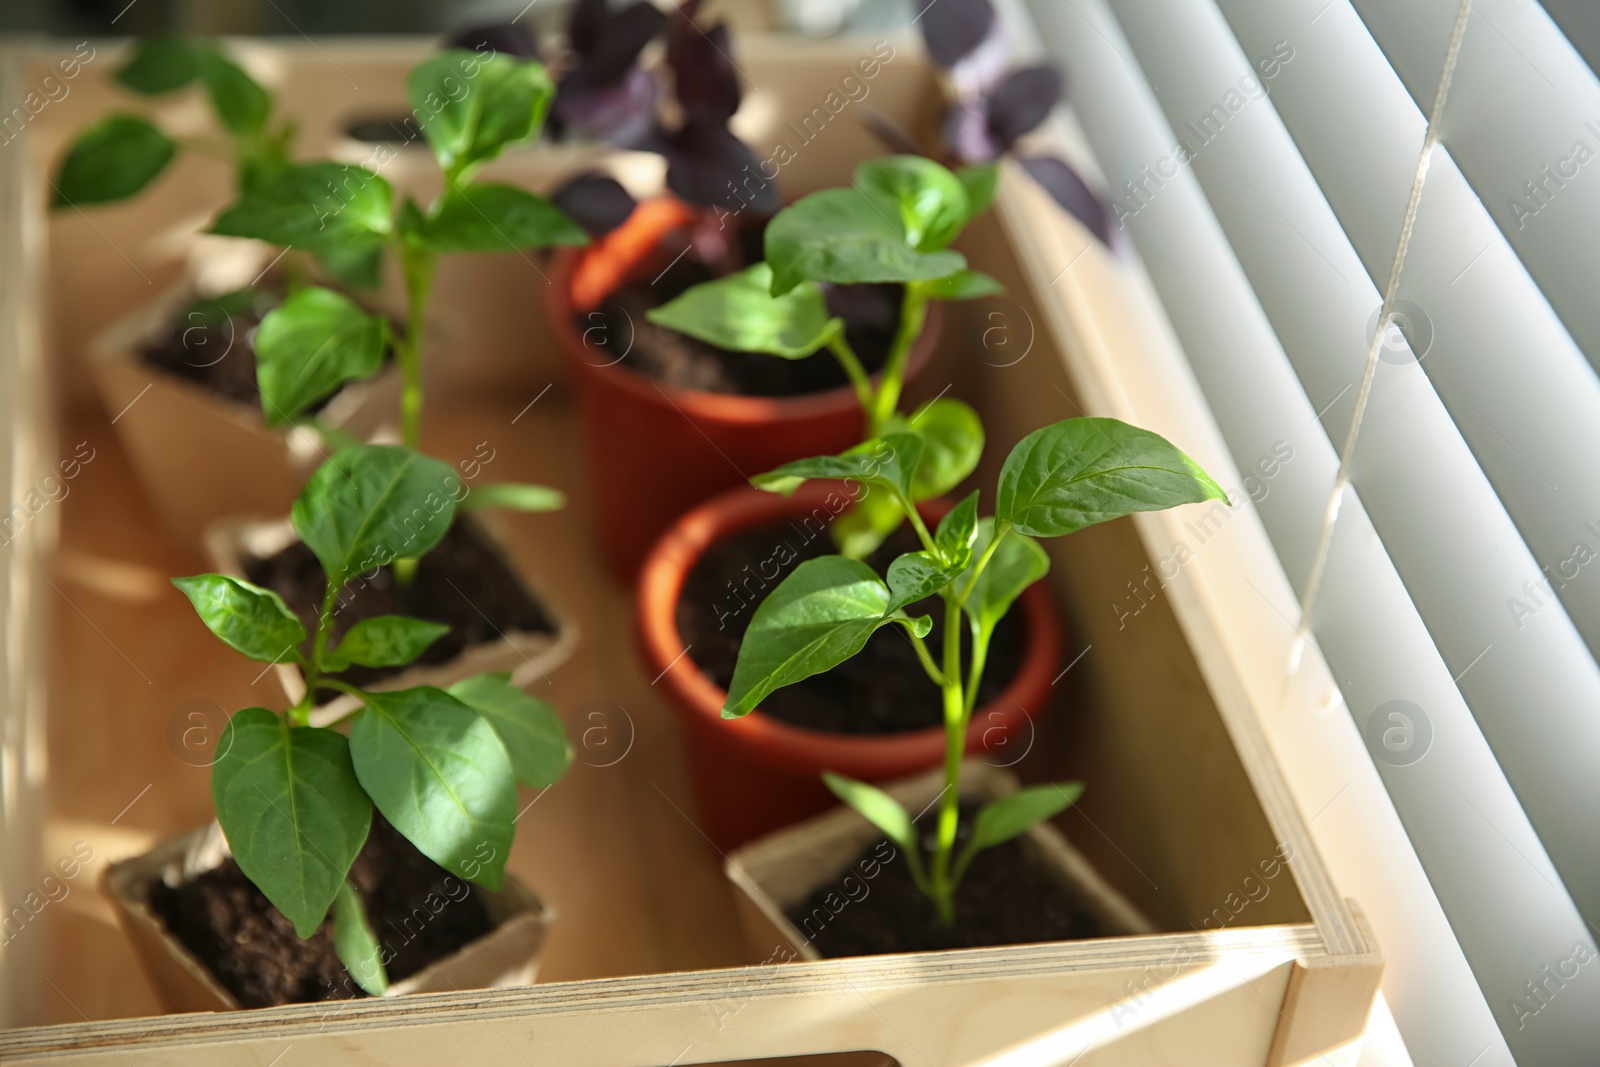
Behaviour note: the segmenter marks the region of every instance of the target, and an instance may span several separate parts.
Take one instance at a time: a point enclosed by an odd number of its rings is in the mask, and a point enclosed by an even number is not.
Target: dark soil
[[[827,532],[797,523],[749,529],[712,545],[687,576],[676,610],[677,625],[691,658],[707,677],[725,690],[731,682],[741,641],[759,602],[800,562],[836,551]],[[794,726],[821,732],[855,735],[881,735],[914,731],[943,725],[940,691],[927,676],[906,633],[892,625],[877,632],[858,655],[827,672],[773,692],[763,703],[759,712]],[[1027,625],[1020,611],[1013,611],[996,628],[979,694],[979,706],[995,698],[1018,673],[1027,643]],[[867,560],[881,576],[895,556],[921,548],[911,528],[904,526]],[[932,635],[942,635],[944,608],[939,597],[931,597],[906,609],[910,615],[929,614],[935,620]],[[970,649],[966,626],[962,626],[964,658]],[[938,650],[940,637],[930,636],[930,650]]]
[[[158,880],[150,885],[148,903],[168,928],[247,1009],[291,1003],[356,998],[366,995],[346,972],[333,947],[330,923],[326,921],[310,939],[301,942],[288,919],[276,910],[229,857],[220,867],[172,888]],[[370,833],[348,876],[363,897],[373,929],[383,947],[389,982],[398,982],[491,932],[494,928],[479,889],[432,863],[375,812]]]
[[[933,903],[913,884],[905,858],[886,839],[868,847],[840,876],[818,887],[804,903],[788,912],[789,921],[826,957],[926,951],[1097,938],[1115,934],[1056,874],[1031,856],[1019,838],[980,852],[971,863],[956,891],[956,923],[948,927],[939,924]],[[967,838],[977,805],[963,803],[956,852]],[[918,821],[926,845],[931,847],[935,811]]]
[[[442,664],[455,658],[467,647],[492,642],[513,631],[555,633],[556,626],[547,609],[527,590],[500,552],[479,527],[468,519],[458,519],[438,546],[421,559],[410,586],[398,584],[388,564],[369,580],[361,576],[346,585],[335,619],[332,645],[358,620],[381,615],[398,614],[445,623],[451,629],[425,651],[416,664]],[[245,560],[247,580],[277,592],[299,616],[309,633],[314,633],[326,586],[324,574],[313,552],[298,541],[270,558]],[[367,686],[408,669],[354,666],[338,676],[352,685]],[[327,689],[319,695],[319,701],[337,695]]]
[[[574,316],[580,333],[601,326],[606,337],[633,341],[619,365],[662,384],[684,390],[752,396],[787,397],[818,393],[850,384],[838,361],[826,351],[797,361],[756,353],[728,351],[648,322],[646,312],[669,301],[693,285],[713,279],[715,272],[688,254],[668,268],[657,282],[639,281],[624,284],[598,309],[599,321],[587,315]],[[892,285],[828,286],[829,309],[846,320],[846,338],[870,375],[883,367],[898,326],[902,286]]]
[[[241,290],[214,298],[199,298],[184,307],[168,325],[145,345],[140,354],[150,366],[189,381],[231,401],[256,407],[260,402],[253,345],[254,332],[264,315],[281,301],[281,296],[265,288]]]

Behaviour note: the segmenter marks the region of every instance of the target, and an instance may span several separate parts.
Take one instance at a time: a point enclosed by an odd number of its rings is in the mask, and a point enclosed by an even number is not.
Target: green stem
[[[301,699],[289,712],[292,725],[307,725],[317,689],[324,685],[337,688],[339,683],[321,678],[321,664],[327,652],[333,624],[335,606],[337,602],[339,588],[330,581],[327,586],[313,643],[312,654],[304,669],[305,691]]]
[[[934,684],[942,688],[947,684],[947,678],[934,661],[923,639],[906,626],[906,631],[924,669]]]
[[[970,628],[972,640],[971,655],[964,707],[963,732],[974,711],[979,687],[986,664],[987,654],[993,630],[973,624]]]
[[[835,356],[845,371],[854,388],[864,413],[870,418],[876,404],[876,397],[869,377],[859,359],[849,345],[841,328],[828,343],[828,348]],[[869,437],[877,435],[869,433]]]
[[[420,449],[421,414],[423,401],[421,355],[422,336],[427,307],[437,265],[437,254],[402,244],[399,251],[407,297],[407,321],[405,335],[396,346],[403,377],[401,404],[402,440],[409,448]]]
[[[978,578],[990,561],[1003,537],[1009,532],[1011,527],[997,520],[989,543],[973,568],[971,576],[956,602],[958,608],[963,607],[976,585]]]
[[[880,436],[883,428],[896,409],[899,402],[910,352],[925,325],[928,307],[928,299],[920,283],[912,282],[906,284],[898,329],[882,374],[876,400],[869,419],[869,437]]]
[[[940,923],[951,926],[955,921],[954,894],[956,883],[951,861],[959,818],[960,766],[965,747],[965,705],[961,680],[960,611],[948,594],[945,598],[944,673],[946,680],[943,690],[946,747],[944,768],[945,787],[940,797],[936,844],[930,880],[934,901]]]
[[[919,513],[914,502],[897,493],[896,497],[903,511],[910,521],[925,548],[929,553],[937,555],[936,543]]]

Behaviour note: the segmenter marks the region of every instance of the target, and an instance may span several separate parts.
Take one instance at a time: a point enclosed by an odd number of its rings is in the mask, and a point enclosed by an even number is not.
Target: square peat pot
[[[171,287],[97,337],[89,347],[89,370],[159,525],[178,548],[198,551],[205,526],[228,515],[285,513],[302,485],[333,447],[312,427],[272,428],[267,425],[257,404],[246,404],[148,363],[141,351],[174,325],[199,289],[187,281]],[[398,419],[400,384],[399,369],[392,362],[370,379],[350,383],[333,395],[316,417],[325,427],[363,442],[388,430]],[[222,265],[227,280],[206,289],[219,293],[248,284],[266,263],[263,255],[247,255]],[[197,363],[228,358],[245,345],[245,337],[231,337],[220,343],[215,337],[194,352]]]
[[[531,629],[494,626],[494,639],[469,645],[449,660],[437,663],[417,663],[369,686],[375,691],[427,686],[445,688],[466,678],[485,673],[509,672],[511,684],[523,689],[548,680],[548,676],[570,657],[579,640],[579,629],[512,561],[502,546],[505,538],[496,535],[497,521],[493,515],[457,516],[456,527],[466,526],[483,551],[479,554],[495,569],[495,578],[516,585],[538,608],[549,629]],[[272,521],[237,519],[220,521],[207,529],[204,536],[206,555],[218,572],[247,579],[251,566],[301,544],[288,518]],[[298,664],[280,663],[272,667],[289,703],[297,703],[305,692],[304,676]],[[339,719],[357,706],[356,697],[342,694],[316,706],[311,715],[315,725]],[[482,615],[481,609],[467,598],[468,611]]]
[[[220,831],[215,824],[164,841],[146,853],[107,867],[101,885],[164,1007],[173,1012],[239,1011],[240,1003],[171,931],[149,903],[149,889],[159,881],[171,886],[216,867],[226,854]],[[491,932],[389,987],[387,997],[414,993],[531,985],[537,976],[539,950],[554,916],[528,887],[509,874],[498,892],[483,894],[484,905],[495,925]]]

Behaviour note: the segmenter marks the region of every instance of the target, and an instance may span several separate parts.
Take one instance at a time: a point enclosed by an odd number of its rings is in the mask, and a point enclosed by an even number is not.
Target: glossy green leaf
[[[390,667],[410,664],[450,629],[447,625],[398,615],[384,615],[359,620],[347,631],[337,646],[323,655],[323,669],[330,672],[342,671],[354,664],[372,667]]]
[[[920,501],[942,495],[953,489],[976,469],[986,441],[981,419],[970,406],[959,400],[940,398],[923,405],[908,419],[896,415],[889,424],[893,430],[913,433],[923,440],[923,447],[914,471],[911,487],[912,499]]]
[[[342,247],[321,249],[316,254],[316,260],[327,276],[347,286],[365,289],[377,288],[382,282],[385,248],[381,245],[362,246],[350,248]]]
[[[214,110],[224,127],[235,137],[253,137],[263,130],[271,110],[271,99],[267,92],[239,66],[211,46],[201,46],[196,49],[199,76],[205,84]]]
[[[1081,782],[1042,785],[1021,789],[983,806],[974,821],[972,834],[968,848],[974,852],[1003,843],[1014,838],[1071,806],[1085,790]]]
[[[197,77],[199,69],[194,41],[181,34],[159,34],[138,39],[132,44],[130,58],[114,75],[115,80],[130,91],[151,96],[164,94],[185,87]]]
[[[534,788],[546,788],[561,778],[571,763],[573,750],[563,722],[549,703],[531,696],[510,684],[508,672],[471,677],[451,686],[448,692],[458,700],[477,711],[493,726],[507,750],[517,781]]]
[[[996,517],[1023,533],[1041,537],[1061,536],[1085,527],[1136,512],[1159,510],[1210,499],[1227,501],[1226,493],[1192,460],[1161,436],[1110,418],[1074,418],[1039,429],[1021,440],[1005,461],[999,478]]]
[[[988,548],[995,532],[995,519],[986,517],[978,522],[976,538],[972,548],[974,562],[956,586],[965,599],[963,608],[981,636],[989,634],[1025,589],[1046,575],[1050,566],[1049,556],[1036,541],[1013,530],[1007,532],[974,583],[970,572]]]
[[[454,489],[460,481],[454,470],[447,464],[401,446],[364,445],[341,450],[319,467],[294,503],[290,515],[295,530],[320,561],[329,580],[339,586],[358,574],[400,558],[419,558],[439,543],[455,517]]]
[[[964,567],[951,565],[924,550],[901,555],[891,562],[886,578],[891,594],[889,609],[896,610],[907,607],[946,588],[962,574]]]
[[[722,717],[735,718],[754,710],[771,691],[833,668],[858,653],[877,628],[906,618],[891,608],[889,588],[867,564],[839,556],[823,556],[800,563],[757,608],[740,648]],[[925,617],[914,621],[918,635],[925,635],[932,622]]]
[[[807,196],[775,215],[764,236],[765,256],[773,271],[772,294],[783,295],[804,281],[843,283],[910,282],[945,277],[966,267],[966,258],[951,249],[924,253],[909,242],[898,203],[886,193],[876,188],[827,189]]]
[[[254,341],[263,414],[268,426],[279,426],[299,418],[309,407],[333,393],[347,382],[373,376],[382,365],[386,349],[386,328],[382,316],[368,313],[343,294],[325,288],[309,287],[294,291],[281,305],[264,315]]]
[[[973,545],[978,533],[977,507],[979,500],[979,491],[975,490],[947,513],[939,523],[934,536],[935,546],[941,557],[947,564],[965,569],[972,559]]]
[[[350,746],[342,734],[326,728],[290,727],[276,714],[261,708],[250,708],[233,715],[218,742],[218,759],[212,767],[212,793],[217,816],[239,868],[292,923],[301,938],[309,938],[322,922],[368,834],[372,808],[352,767]]]
[[[822,777],[829,790],[883,832],[889,840],[910,852],[915,853],[918,847],[916,831],[910,815],[892,796],[877,787],[824,770]]]
[[[143,190],[170,162],[177,150],[176,143],[148,120],[134,115],[113,114],[92,125],[79,134],[62,162],[53,182],[53,206],[57,208],[113,202],[131,197]]]
[[[857,166],[854,176],[855,187],[864,190],[877,190],[895,204],[907,243],[925,254],[943,249],[959,234],[969,217],[969,202],[966,186],[948,169],[931,159],[916,155],[898,155],[867,160]]]
[[[886,487],[904,498],[910,494],[913,475],[924,446],[922,438],[914,433],[897,433],[867,441],[837,456],[813,457],[789,463],[750,479],[759,488],[788,495],[809,479],[859,480]]]
[[[436,54],[415,67],[407,78],[407,95],[417,119],[442,168],[448,173],[459,173],[468,166],[495,158],[505,147],[530,141],[542,124],[554,91],[545,69],[537,62],[501,55],[486,57],[471,51],[453,49]]]
[[[965,188],[968,198],[969,220],[981,214],[989,208],[996,196],[999,178],[999,162],[995,162],[979,166],[965,167],[956,171],[956,176]]]
[[[728,276],[694,286],[672,300],[647,312],[647,320],[729,351],[761,353],[792,359],[805,358],[822,348],[843,330],[843,320],[830,314],[820,289],[813,283],[802,283],[781,296],[772,296],[772,268],[763,262]]]
[[[543,513],[562,509],[566,504],[566,495],[559,490],[537,485],[518,483],[491,483],[472,487],[460,506],[465,510],[499,509],[530,513]]]
[[[951,275],[925,283],[925,292],[930,298],[949,301],[963,301],[1004,294],[1006,288],[990,275],[968,269],[964,269]]]
[[[350,731],[350,754],[360,783],[384,817],[425,855],[449,871],[493,891],[500,888],[517,815],[515,777],[507,750],[493,726],[479,713],[442,690],[430,686],[369,694]]]
[[[392,191],[387,180],[360,166],[324,161],[289,166],[260,174],[238,200],[220,215],[209,232],[223,235],[253,238],[281,246],[293,246],[320,254],[331,251],[350,255],[382,245],[392,227]]]
[[[482,183],[460,186],[443,197],[432,215],[425,218],[416,239],[424,246],[438,252],[494,252],[588,244],[588,234],[549,200],[509,185]]]
[[[234,577],[217,574],[203,574],[172,579],[172,583],[189,598],[201,620],[223,641],[249,658],[264,662],[295,661],[300,659],[299,649],[308,636],[300,621],[278,594]]]
[[[358,892],[349,882],[341,882],[332,907],[332,938],[335,952],[356,984],[371,996],[384,996],[388,988],[387,973],[382,960],[382,948],[372,928],[364,905]]]

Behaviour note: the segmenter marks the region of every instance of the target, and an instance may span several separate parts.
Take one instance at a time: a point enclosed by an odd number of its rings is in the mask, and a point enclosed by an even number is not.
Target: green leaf
[[[559,510],[566,506],[566,495],[559,490],[537,485],[517,483],[490,483],[472,488],[460,505],[467,511],[495,508],[530,513],[539,513]]]
[[[449,687],[450,695],[477,711],[491,724],[505,746],[518,781],[533,788],[546,788],[561,778],[571,763],[573,750],[563,722],[549,703],[532,697],[509,683],[509,673],[496,673],[468,678]]]
[[[997,192],[999,176],[999,163],[998,161],[979,166],[965,167],[956,171],[956,176],[961,182],[967,192],[969,212],[968,219],[976,217],[988,209],[992,203]]]
[[[849,509],[835,520],[829,529],[833,540],[840,553],[851,558],[864,559],[879,547],[906,519],[904,508],[892,493],[881,491],[868,491]]]
[[[694,286],[672,300],[647,312],[647,320],[729,351],[761,353],[792,359],[809,357],[843,331],[844,321],[829,314],[821,289],[811,282],[799,285],[780,296],[772,296],[772,268],[763,262],[731,275]]]
[[[908,420],[896,415],[891,421],[891,429],[916,434],[923,442],[923,449],[915,468],[911,488],[912,499],[920,501],[939,496],[953,489],[976,469],[985,444],[985,434],[980,418],[970,406],[958,400],[941,398],[923,405]]]
[[[735,718],[754,710],[774,690],[828,670],[857,654],[879,627],[907,617],[891,608],[889,587],[864,563],[839,556],[823,556],[800,563],[756,610],[740,648],[722,717]],[[919,636],[926,634],[932,622],[925,617],[914,621]]]
[[[332,938],[336,954],[356,983],[370,996],[384,996],[388,988],[388,978],[383,964],[381,946],[370,924],[365,907],[357,890],[347,881],[341,883],[333,904],[332,917]]]
[[[254,341],[263,414],[268,426],[280,426],[299,418],[307,408],[336,391],[348,381],[370,377],[381,367],[387,347],[383,316],[369,314],[346,296],[325,288],[311,287],[295,290],[281,305],[264,315]]]
[[[407,96],[442,169],[450,174],[497,157],[505,147],[531,141],[544,119],[555,90],[541,64],[498,54],[487,58],[468,50],[452,49],[432,56],[413,69],[407,79]]]
[[[449,871],[493,891],[501,886],[517,813],[515,777],[507,750],[492,725],[483,716],[441,689],[420,687],[365,695],[365,709],[356,716],[350,732],[350,754],[360,783],[384,817],[425,855]]]
[[[951,301],[966,301],[1005,293],[1005,287],[994,278],[981,272],[965,269],[945,277],[926,283],[925,293],[930,298]]]
[[[588,243],[587,233],[549,200],[508,185],[483,183],[452,188],[439,202],[433,214],[425,219],[416,239],[436,252],[492,252],[563,246],[580,246]]]
[[[316,260],[328,276],[348,286],[372,290],[381,284],[385,248],[381,245],[351,247],[325,248],[316,253]]]
[[[975,490],[946,514],[935,531],[935,546],[942,558],[951,566],[960,566],[963,570],[971,563],[974,542],[978,534],[977,506],[979,499],[979,491]]]
[[[129,60],[115,72],[114,79],[128,90],[147,96],[161,95],[182,88],[194,80],[199,70],[194,43],[188,37],[178,34],[161,34],[139,39],[134,42]]]
[[[856,188],[878,190],[895,204],[907,243],[924,253],[942,250],[958,235],[970,216],[968,193],[963,182],[941,164],[923,156],[900,155],[867,160],[857,166],[854,176]]]
[[[888,839],[909,852],[915,853],[918,847],[916,830],[909,814],[890,794],[869,784],[824,771],[822,777],[828,788],[840,799],[853,808],[884,833]]]
[[[217,574],[204,574],[172,579],[172,584],[188,597],[203,622],[224,642],[251,659],[267,662],[300,660],[299,648],[307,639],[307,633],[298,618],[276,593],[233,577]]]
[[[1084,527],[1137,512],[1153,511],[1211,499],[1227,501],[1226,493],[1195,462],[1159,435],[1110,418],[1074,418],[1039,429],[1021,440],[1004,462],[999,481],[996,517],[1023,533],[1041,537],[1066,535]]]
[[[380,246],[392,228],[392,189],[386,180],[363,167],[326,161],[289,166],[260,174],[238,200],[220,215],[209,232],[223,235],[252,238],[281,246],[293,246],[320,254],[331,251],[349,255]]]
[[[968,849],[973,852],[1003,843],[1014,838],[1071,806],[1085,790],[1082,783],[1073,782],[1037,786],[1021,789],[992,802],[981,808],[975,820]]]
[[[754,477],[751,482],[759,488],[788,495],[807,479],[859,480],[886,487],[901,497],[909,496],[914,471],[924,446],[922,438],[915,433],[896,433],[866,441],[837,456],[813,457],[792,462]]]
[[[131,197],[143,190],[170,162],[177,150],[176,143],[146,119],[128,114],[113,114],[86,128],[72,145],[55,176],[53,204],[56,208],[113,202]]]
[[[965,599],[963,608],[976,628],[980,639],[984,640],[1022,592],[1049,572],[1050,560],[1043,547],[1027,536],[1010,529],[1005,535],[974,584],[970,566],[956,586]],[[978,522],[976,539],[972,549],[974,566],[988,548],[995,532],[995,519],[985,518]]]
[[[941,559],[924,550],[900,555],[891,563],[887,573],[887,581],[891,594],[890,611],[904,608],[938,592],[948,586],[962,574],[964,566],[949,566]]]
[[[352,768],[350,746],[343,735],[327,728],[293,727],[267,709],[250,708],[233,715],[218,742],[219,756],[212,769],[212,793],[217,816],[239,868],[293,924],[300,938],[309,938],[323,921],[369,831],[372,808]]]
[[[412,662],[451,628],[447,625],[398,615],[383,615],[360,620],[349,629],[337,647],[323,655],[322,669],[331,672],[341,671],[354,664],[372,667],[402,666]]]
[[[804,281],[850,283],[923,281],[949,275],[966,267],[965,257],[951,250],[921,252],[909,242],[899,205],[891,196],[876,188],[828,189],[807,196],[775,215],[764,236],[765,256],[773,271],[772,294],[783,295]]]
[[[235,137],[246,138],[255,136],[263,130],[271,109],[271,99],[268,93],[240,67],[212,47],[202,46],[195,50],[199,74],[206,86],[212,105],[224,127]]]
[[[456,510],[452,489],[459,486],[459,476],[446,464],[401,446],[362,445],[342,450],[320,465],[294,503],[290,515],[295,530],[320,561],[330,582],[339,587],[356,575],[398,558],[419,558],[437,545],[449,528]]]

